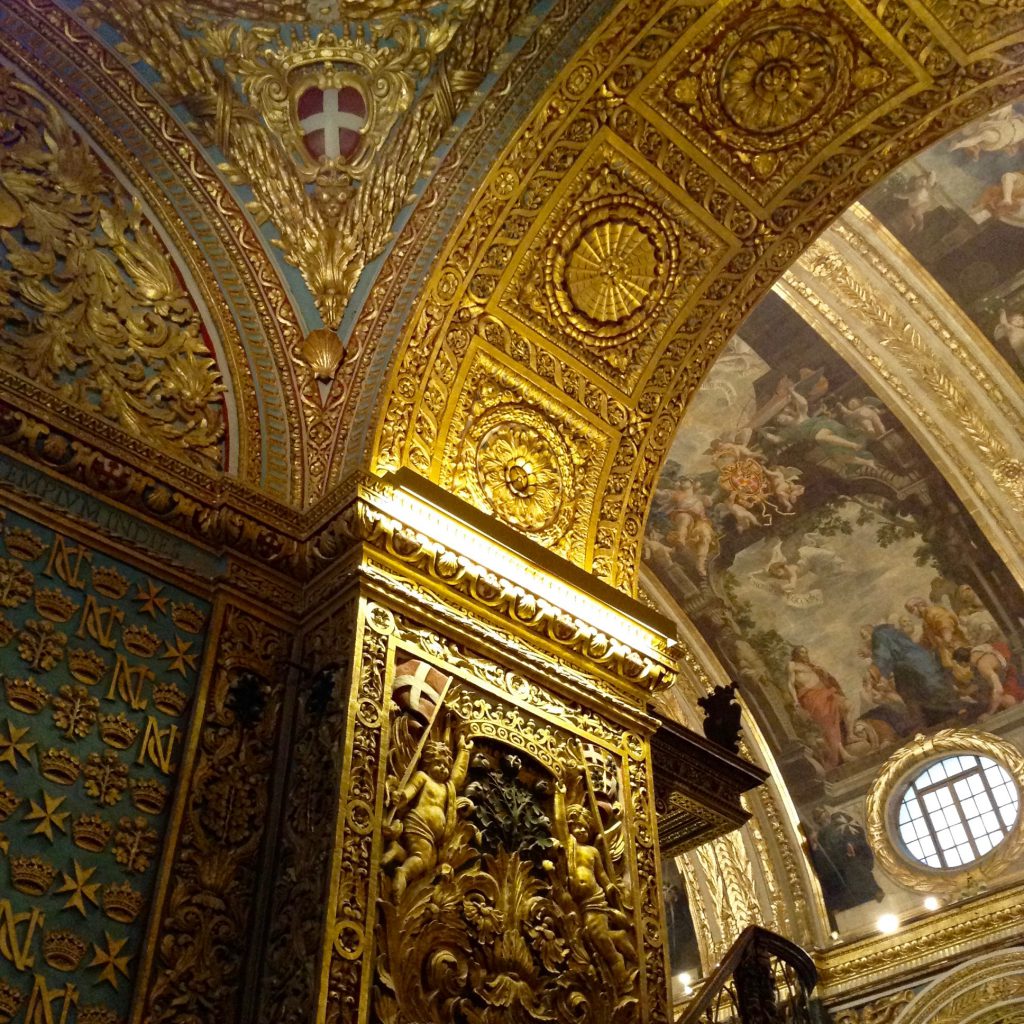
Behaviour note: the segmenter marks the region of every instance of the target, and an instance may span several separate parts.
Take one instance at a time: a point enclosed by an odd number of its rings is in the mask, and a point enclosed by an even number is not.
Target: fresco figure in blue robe
[[[871,637],[871,655],[873,663],[883,677],[892,679],[894,688],[903,700],[917,727],[936,724],[956,715],[961,707],[955,685],[949,673],[942,665],[936,652],[920,645],[895,626],[888,624],[874,626]]]

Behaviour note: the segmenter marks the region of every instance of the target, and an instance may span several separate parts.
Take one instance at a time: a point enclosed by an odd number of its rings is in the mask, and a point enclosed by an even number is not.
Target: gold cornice
[[[1024,902],[1024,885],[1017,886],[950,906],[938,913],[927,915],[906,924],[894,935],[880,935],[838,946],[816,956],[819,969],[819,993],[824,1000],[831,1000],[855,992],[865,994],[925,976],[941,965],[959,961],[984,950],[1020,937],[1020,909]]]
[[[672,686],[676,672],[676,642],[670,631],[650,624],[661,620],[642,604],[618,600],[611,605],[582,578],[538,564],[536,547],[511,532],[499,539],[491,535],[487,519],[474,528],[475,513],[452,499],[435,502],[436,491],[418,486],[412,473],[387,479],[367,480],[359,489],[358,496],[331,526],[339,551],[361,543],[362,556],[399,575],[413,574],[423,585],[448,602],[461,606],[476,619],[491,621],[610,682],[622,696],[642,705],[652,692]]]

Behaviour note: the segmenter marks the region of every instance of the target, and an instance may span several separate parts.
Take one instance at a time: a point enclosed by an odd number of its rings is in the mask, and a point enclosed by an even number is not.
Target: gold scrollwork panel
[[[463,1021],[474,1024],[503,1020],[667,1021],[665,971],[648,745],[643,738],[602,716],[547,694],[537,703],[524,679],[491,660],[468,652],[384,605],[365,598],[360,601],[361,641],[349,696],[338,831],[327,920],[321,1010],[331,1022]]]
[[[71,407],[82,407],[156,450],[205,469],[223,469],[225,457],[224,382],[208,345],[198,307],[179,281],[179,272],[137,199],[131,196],[56,106],[34,87],[0,67],[0,111],[5,141],[0,193],[0,313],[5,341],[0,347],[0,366]]]

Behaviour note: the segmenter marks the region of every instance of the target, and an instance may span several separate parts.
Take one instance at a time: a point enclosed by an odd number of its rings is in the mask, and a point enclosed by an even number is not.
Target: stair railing
[[[810,956],[799,946],[768,930],[752,925],[744,930],[716,968],[694,993],[676,1024],[815,1024],[817,1017],[812,1008],[811,995],[817,981],[817,970]]]

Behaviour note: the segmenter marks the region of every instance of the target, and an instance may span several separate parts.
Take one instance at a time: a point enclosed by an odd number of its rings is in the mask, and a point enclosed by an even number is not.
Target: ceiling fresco
[[[973,320],[1024,382],[1024,195],[1024,104],[1010,104],[973,123],[905,165],[902,170],[866,196],[865,202]]]
[[[849,937],[872,927],[879,912],[911,908],[920,881],[876,857],[866,820],[866,797],[883,763],[897,747],[953,726],[975,726],[1019,746],[1024,736],[1024,599],[1017,574],[997,553],[922,444],[929,432],[901,403],[896,385],[875,372],[801,288],[810,267],[842,279],[851,239],[870,237],[888,250],[889,267],[905,278],[888,282],[889,295],[918,288],[934,298],[944,286],[994,344],[996,382],[1016,402],[1019,367],[1009,335],[1020,242],[1000,190],[1015,155],[1007,138],[1018,116],[1012,105],[942,140],[868,193],[864,203],[883,223],[855,210],[829,231],[778,289],[758,305],[714,365],[684,415],[661,474],[644,542],[647,569],[711,647],[755,711],[798,807],[833,926]],[[865,334],[884,334],[889,320],[880,317],[860,325]],[[832,320],[850,315],[829,295]],[[1002,165],[984,166],[986,144]],[[928,376],[928,362],[920,359],[910,371]],[[947,399],[957,380],[941,376]],[[973,412],[983,424],[986,411],[980,403]],[[860,292],[872,294],[869,273]],[[961,447],[971,432],[960,424]]]

